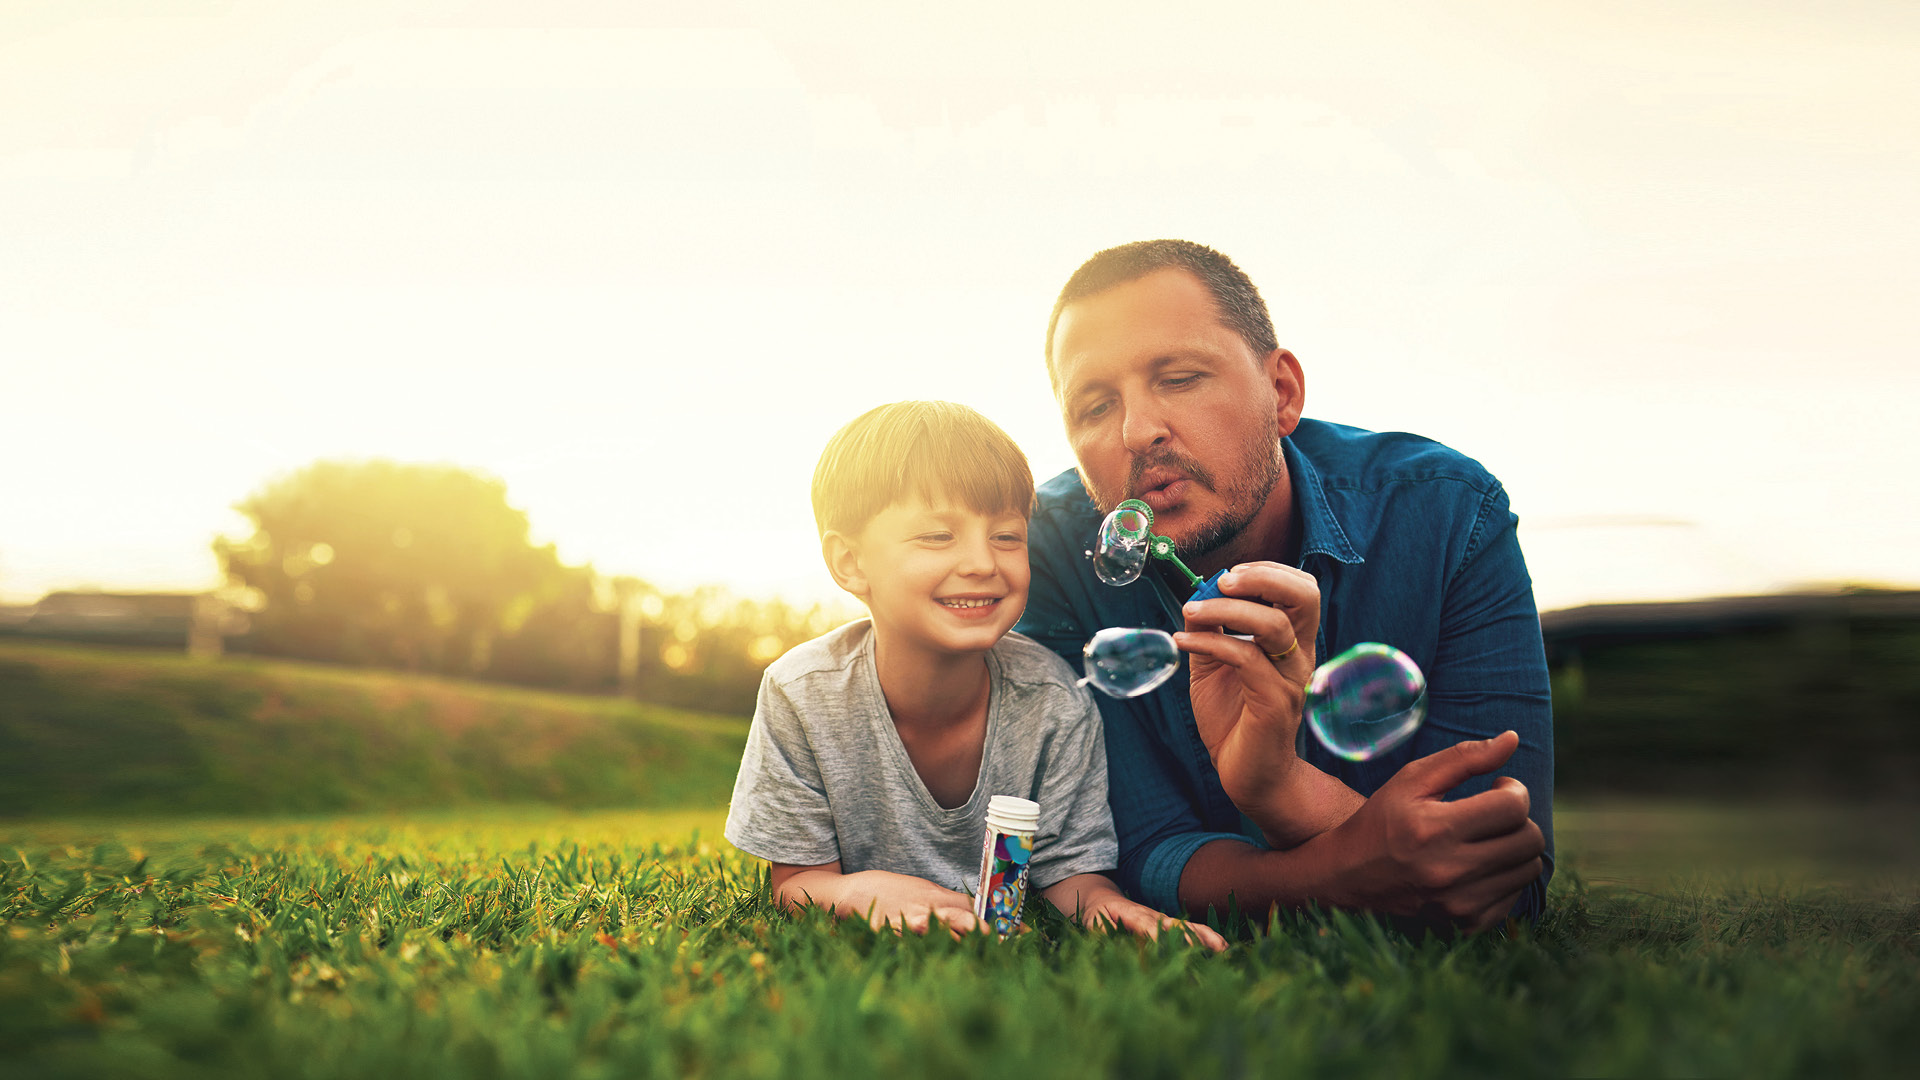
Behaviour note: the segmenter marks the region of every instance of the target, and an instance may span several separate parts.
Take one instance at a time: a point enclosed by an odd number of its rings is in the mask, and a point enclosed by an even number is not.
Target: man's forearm
[[[1201,846],[1187,863],[1180,880],[1179,899],[1189,917],[1204,918],[1210,908],[1225,913],[1230,897],[1242,913],[1262,913],[1276,906],[1295,910],[1313,902],[1325,906],[1348,907],[1359,906],[1347,891],[1347,867],[1336,847],[1324,834],[1287,850],[1263,850],[1251,844],[1233,840],[1217,840]]]
[[[1303,760],[1296,760],[1290,770],[1286,784],[1263,800],[1264,806],[1243,809],[1250,820],[1260,827],[1268,845],[1276,850],[1290,850],[1337,827],[1365,803],[1365,799],[1341,781]]]
[[[1198,848],[1180,871],[1179,904],[1193,914],[1224,907],[1231,897],[1243,911],[1263,912],[1275,906],[1297,908],[1311,902],[1330,907],[1361,909],[1477,932],[1504,917],[1543,871],[1544,837],[1529,815],[1529,794],[1521,782],[1501,776],[1488,791],[1450,802],[1444,796],[1469,778],[1495,771],[1514,753],[1519,737],[1510,731],[1493,739],[1463,742],[1409,763],[1339,823],[1294,846],[1265,851],[1234,840],[1215,841]]]

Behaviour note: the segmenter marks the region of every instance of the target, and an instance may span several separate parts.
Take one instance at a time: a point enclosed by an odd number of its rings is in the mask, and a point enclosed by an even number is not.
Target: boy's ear
[[[857,597],[865,599],[869,591],[868,582],[860,564],[859,549],[855,541],[841,532],[830,530],[822,535],[822,553],[828,568],[836,583],[843,589]]]

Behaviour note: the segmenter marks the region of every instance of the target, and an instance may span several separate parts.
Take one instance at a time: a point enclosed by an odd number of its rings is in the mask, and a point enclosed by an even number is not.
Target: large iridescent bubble
[[[1105,628],[1094,635],[1084,648],[1086,674],[1079,685],[1091,684],[1111,696],[1119,698],[1138,697],[1158,687],[1179,669],[1179,652],[1171,635],[1157,628]]]
[[[1311,730],[1332,752],[1351,761],[1367,760],[1393,749],[1415,733],[1427,712],[1426,680],[1417,665],[1401,651],[1388,645],[1370,642],[1358,644],[1317,668],[1308,685],[1304,713]]]
[[[1124,505],[1109,514],[1102,522],[1092,554],[1096,575],[1106,584],[1118,586],[1129,584],[1138,579],[1148,561],[1151,521],[1147,513]]]

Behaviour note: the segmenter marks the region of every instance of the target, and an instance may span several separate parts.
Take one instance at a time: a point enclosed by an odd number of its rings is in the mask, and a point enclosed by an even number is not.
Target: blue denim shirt
[[[1378,433],[1306,419],[1283,444],[1302,541],[1298,566],[1316,577],[1323,602],[1316,654],[1323,661],[1362,641],[1387,642],[1408,654],[1428,677],[1429,714],[1419,731],[1397,749],[1368,761],[1352,762],[1333,755],[1301,725],[1298,750],[1304,759],[1369,796],[1407,762],[1457,743],[1516,730],[1521,744],[1499,775],[1513,775],[1529,788],[1532,816],[1546,837],[1545,870],[1517,901],[1513,914],[1538,919],[1553,866],[1552,807],[1553,753],[1549,677],[1531,586],[1504,487],[1477,462],[1431,440],[1404,433]],[[1223,838],[1265,846],[1258,828],[1228,800],[1196,728],[1184,671],[1152,693],[1129,701],[1094,694],[1103,713],[1112,805],[1120,846],[1119,881],[1128,892],[1162,911],[1176,912],[1181,873],[1199,846]],[[1181,628],[1180,604],[1187,594],[1152,569],[1124,588],[1100,583],[1087,556],[1102,518],[1071,469],[1042,485],[1029,539],[1033,574],[1030,601],[1016,629],[1048,645],[1080,670],[1084,642],[1102,627]],[[1472,778],[1448,795],[1454,799],[1487,790],[1494,776]]]

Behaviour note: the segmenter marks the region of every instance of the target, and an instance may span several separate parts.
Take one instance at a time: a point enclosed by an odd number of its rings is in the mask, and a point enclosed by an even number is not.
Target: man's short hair
[[[1198,243],[1171,238],[1127,243],[1100,251],[1081,265],[1067,281],[1053,307],[1046,334],[1046,358],[1050,379],[1054,376],[1052,348],[1058,320],[1065,306],[1163,269],[1178,268],[1194,274],[1211,292],[1223,324],[1237,333],[1259,358],[1279,347],[1268,308],[1250,278],[1223,253]]]
[[[983,514],[1010,512],[1029,518],[1033,509],[1035,489],[1030,466],[1023,452],[1002,429],[970,407],[945,401],[908,401],[879,406],[850,421],[830,438],[815,468],[811,492],[817,527],[822,535],[831,530],[852,536],[891,504],[916,494],[930,504],[949,498]]]

